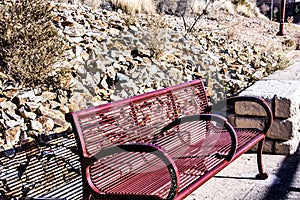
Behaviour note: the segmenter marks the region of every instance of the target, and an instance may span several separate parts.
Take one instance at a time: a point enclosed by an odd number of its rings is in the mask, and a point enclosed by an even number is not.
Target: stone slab
[[[290,70],[286,69],[288,70],[283,70],[277,71],[272,74],[269,76],[263,79],[266,80],[300,80],[300,69],[298,70]]]
[[[293,64],[286,68],[285,70],[292,70],[300,72],[300,59],[296,59]]]
[[[288,141],[275,141],[275,154],[290,155],[295,154],[299,145],[299,137],[294,137],[294,138]]]
[[[264,118],[254,117],[236,117],[235,120],[235,126],[238,128],[257,128],[262,130],[264,128],[265,120]]]
[[[266,116],[266,113],[263,107],[257,103],[253,102],[241,101],[235,103],[235,113],[239,115],[243,115],[258,116]],[[273,107],[273,99],[265,99],[265,101],[272,111]]]
[[[240,93],[240,96],[254,96],[261,97],[265,99],[273,99],[275,96],[275,102],[274,113],[275,117],[286,118],[291,118],[299,113],[300,91],[300,80],[262,80],[255,83],[244,91]]]
[[[299,134],[298,129],[299,131],[299,117],[293,117],[295,118],[283,119],[285,120],[277,119],[274,120],[269,132],[267,135],[268,138],[278,140],[287,141],[291,139]]]

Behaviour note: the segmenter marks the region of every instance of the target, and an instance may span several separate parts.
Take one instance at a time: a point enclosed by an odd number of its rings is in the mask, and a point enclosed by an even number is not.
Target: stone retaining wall
[[[300,125],[300,114],[299,110],[300,100],[300,59],[295,61],[295,63],[286,69],[278,71],[266,78],[257,82],[239,94],[242,96],[256,96],[264,98],[272,109],[274,116],[274,122],[268,134],[264,150],[265,153],[271,153],[287,155],[294,153],[299,145],[300,137],[299,129]],[[235,115],[233,121],[237,127],[263,127],[265,113],[259,106],[255,105],[249,106],[249,103],[241,102],[235,104]]]

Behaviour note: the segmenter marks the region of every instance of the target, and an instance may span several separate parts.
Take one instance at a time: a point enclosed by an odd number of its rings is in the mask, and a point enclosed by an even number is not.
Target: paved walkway
[[[235,200],[239,199],[248,200],[293,200],[300,199],[300,143],[297,152],[293,155],[289,156],[277,155],[270,155],[264,154],[263,157],[265,171],[269,174],[269,178],[265,180],[261,180],[255,179],[255,175],[258,173],[256,161],[256,154],[245,154],[236,160],[199,188],[184,200],[203,200],[201,199],[218,200],[222,199],[231,200]],[[295,78],[296,80],[300,80],[299,76],[300,66],[299,53],[296,57],[295,62],[288,70],[283,71],[287,73],[276,73],[272,76],[277,76],[284,79],[288,79]]]
[[[283,199],[296,200],[300,199],[300,153],[291,156],[275,155],[263,155],[265,171],[269,174],[269,178],[265,180],[259,180],[254,178],[257,173],[256,154],[245,154],[236,160],[199,188],[184,200],[203,200],[201,199],[218,200],[222,199],[231,200],[241,199],[250,200],[257,200],[261,199],[268,200],[276,200]]]

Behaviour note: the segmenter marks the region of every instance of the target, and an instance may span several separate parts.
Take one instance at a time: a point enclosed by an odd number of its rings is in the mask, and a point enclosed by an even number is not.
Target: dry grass
[[[129,14],[143,13],[142,12],[149,14],[155,14],[156,12],[156,7],[155,3],[151,0],[111,0],[112,4],[116,7],[118,7]]]

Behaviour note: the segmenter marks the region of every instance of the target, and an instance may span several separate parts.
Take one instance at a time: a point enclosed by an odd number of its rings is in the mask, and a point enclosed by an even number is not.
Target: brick
[[[266,113],[263,107],[257,103],[253,102],[241,101],[235,103],[235,113],[239,115],[243,115],[260,116],[266,116]],[[271,109],[272,111],[272,99],[265,99],[265,100],[267,104]]]
[[[256,117],[251,118],[245,117],[236,117],[235,120],[235,124],[237,128],[255,128],[262,129],[264,128],[265,120],[264,118]]]
[[[268,138],[273,139],[286,141],[291,139],[293,137],[298,134],[299,124],[299,118],[297,117],[293,117],[295,118],[290,118],[285,120],[275,119],[268,134],[267,135]]]
[[[297,150],[299,143],[300,142],[299,137],[295,137],[291,140],[283,142],[281,141],[275,141],[275,154],[287,155],[291,155],[295,153]]]
[[[276,96],[275,99],[275,112],[274,110],[275,117],[282,118],[289,118],[295,116],[299,113],[299,101],[300,93],[295,93],[295,94],[287,98],[285,97],[280,97]]]

